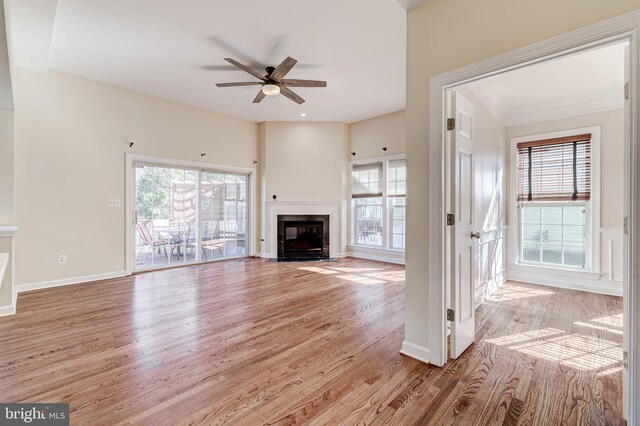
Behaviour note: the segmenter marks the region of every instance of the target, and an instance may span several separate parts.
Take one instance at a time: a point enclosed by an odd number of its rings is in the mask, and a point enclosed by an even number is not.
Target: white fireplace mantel
[[[329,215],[330,227],[330,257],[333,258],[342,256],[339,250],[339,234],[341,203],[338,201],[267,201],[265,215],[265,231],[264,251],[261,257],[272,258],[277,258],[277,225],[278,215]]]

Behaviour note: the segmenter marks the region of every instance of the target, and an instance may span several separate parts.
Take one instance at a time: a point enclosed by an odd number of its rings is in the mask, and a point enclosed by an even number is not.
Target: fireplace
[[[330,256],[330,238],[329,215],[278,215],[277,228],[277,244],[278,260],[314,260],[328,259]]]

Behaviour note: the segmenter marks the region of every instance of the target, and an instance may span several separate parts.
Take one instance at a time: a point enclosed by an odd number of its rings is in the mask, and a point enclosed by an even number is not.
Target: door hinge
[[[630,83],[628,82],[626,82],[624,86],[624,98],[625,100],[629,100],[630,98]]]
[[[455,215],[453,214],[447,214],[447,221],[446,219],[447,226],[451,226],[455,225]]]
[[[625,235],[628,235],[629,231],[628,226],[628,219],[626,216],[623,221],[623,231]]]
[[[628,353],[629,352],[625,351],[623,353],[623,365],[624,369],[628,370]]]
[[[454,310],[450,309],[447,309],[447,321],[454,321],[455,319],[455,314]]]
[[[450,131],[455,129],[455,118],[448,118],[447,121],[447,130]]]

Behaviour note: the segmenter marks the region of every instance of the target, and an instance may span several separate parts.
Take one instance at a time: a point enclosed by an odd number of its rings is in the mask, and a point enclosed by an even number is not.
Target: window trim
[[[347,196],[348,204],[349,228],[348,232],[349,238],[349,245],[353,247],[375,250],[403,253],[406,250],[391,248],[390,242],[392,238],[391,234],[392,228],[390,225],[391,218],[389,212],[388,181],[387,183],[388,173],[388,160],[406,160],[406,154],[393,154],[389,155],[349,161],[348,192]],[[382,175],[382,179],[384,183],[382,187],[382,223],[383,227],[382,246],[377,246],[356,243],[355,229],[356,229],[355,223],[356,219],[355,210],[353,207],[352,188],[353,183],[352,180],[353,166],[358,165],[379,162],[380,160],[383,164]]]
[[[600,168],[601,126],[593,126],[540,134],[533,134],[525,136],[510,138],[510,158],[509,175],[510,179],[509,192],[509,219],[512,226],[509,239],[508,260],[509,265],[532,268],[541,271],[552,269],[558,270],[600,274],[600,217],[601,213],[600,194]],[[561,265],[527,262],[520,259],[521,228],[520,217],[520,210],[517,199],[518,184],[517,167],[517,143],[572,136],[591,132],[591,198],[586,204],[590,207],[587,212],[587,231],[586,268],[572,268]]]

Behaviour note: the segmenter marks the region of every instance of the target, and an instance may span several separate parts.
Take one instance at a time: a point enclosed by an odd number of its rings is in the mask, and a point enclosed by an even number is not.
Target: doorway
[[[218,260],[244,257],[249,255],[250,183],[250,174],[241,172],[158,160],[130,158],[131,168],[135,172],[129,177],[130,186],[131,224],[128,237],[131,273]]]
[[[449,356],[454,359],[462,355],[475,340],[477,307],[494,296],[504,298],[503,282],[510,280],[507,291],[512,298],[519,290],[531,299],[537,285],[546,284],[554,287],[622,296],[628,287],[628,239],[623,231],[630,213],[628,204],[631,185],[630,159],[624,155],[631,149],[631,130],[629,88],[631,71],[629,53],[632,38],[621,36],[552,55],[530,63],[446,86],[443,109],[447,118],[446,147],[444,151],[444,196],[442,201],[448,222],[441,227],[446,255],[443,260],[444,298],[447,314],[441,347],[446,348],[446,336],[450,336]],[[534,98],[545,91],[539,84],[553,64],[570,61],[577,64],[586,57],[606,56],[617,52],[616,61],[603,62],[603,69],[616,68],[615,88],[597,88],[600,97],[575,94],[573,106],[558,96],[559,88],[552,89],[554,102],[505,107],[505,98]],[[625,408],[629,405],[627,369],[622,367],[628,357],[622,346],[622,309],[604,317],[599,309],[592,309],[595,316],[573,321],[573,327],[600,327],[596,323],[608,324],[607,332],[616,335],[608,342],[598,342],[588,349],[592,357],[602,357],[596,375],[605,372],[620,383],[625,382]],[[516,93],[503,90],[505,81],[517,74],[524,75],[530,92]],[[604,80],[594,67],[573,67],[573,86],[578,85],[591,70],[596,81]],[[585,337],[555,328],[550,339],[580,340]],[[524,332],[545,351],[541,328]],[[600,146],[601,136],[606,146],[607,161],[601,170]],[[494,135],[487,147],[477,144],[488,132]],[[488,124],[482,116],[488,113],[496,121]],[[487,174],[487,157],[496,160]],[[530,74],[535,69],[543,76],[537,81]],[[554,300],[551,289],[542,299]],[[599,198],[602,183],[605,201]],[[621,196],[614,201],[610,196],[617,192]],[[590,124],[578,124],[580,116]],[[561,78],[552,72],[548,78]],[[606,100],[607,89],[613,94]]]

